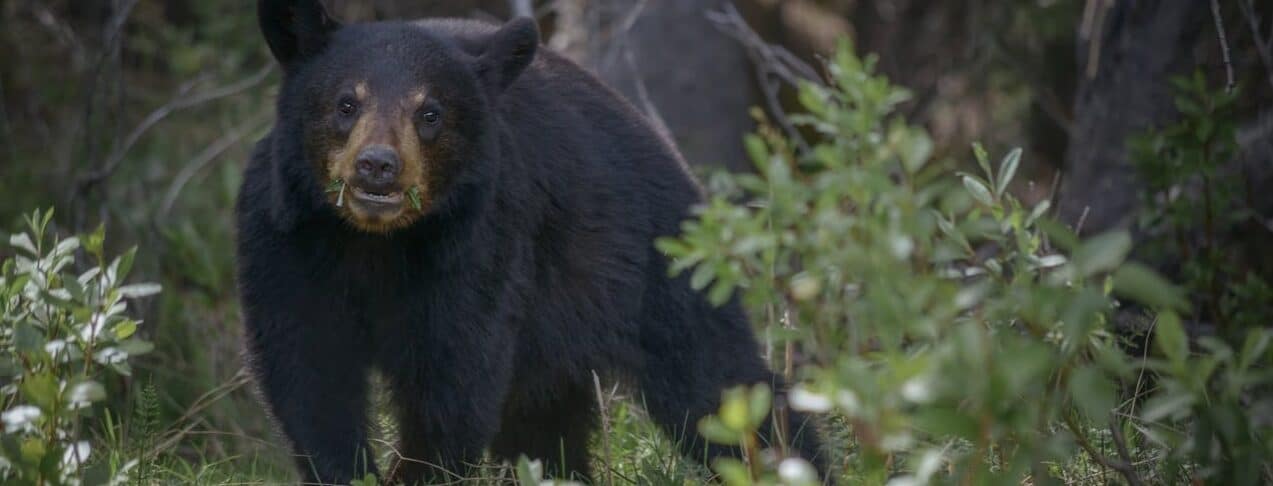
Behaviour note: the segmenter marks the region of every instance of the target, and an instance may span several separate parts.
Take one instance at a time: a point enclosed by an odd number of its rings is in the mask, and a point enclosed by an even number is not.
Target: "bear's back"
[[[497,109],[504,129],[511,138],[528,176],[540,187],[562,199],[560,208],[588,208],[588,214],[562,215],[567,225],[613,218],[626,221],[627,231],[642,240],[677,232],[692,205],[702,200],[703,192],[668,136],[656,130],[651,122],[628,101],[587,70],[562,55],[540,45],[530,66],[501,94]],[[457,48],[477,58],[498,27],[476,20],[440,18],[418,20],[411,23],[439,38],[449,39]]]

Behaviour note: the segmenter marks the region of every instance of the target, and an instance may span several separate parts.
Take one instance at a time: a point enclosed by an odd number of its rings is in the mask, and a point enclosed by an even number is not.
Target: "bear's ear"
[[[523,71],[533,60],[537,50],[539,41],[539,32],[535,21],[528,17],[518,17],[508,22],[492,35],[489,42],[477,62],[477,72],[487,87],[495,94],[502,93]]]
[[[261,29],[272,52],[285,71],[319,52],[324,48],[331,33],[340,27],[339,23],[330,17],[319,0],[258,0],[258,16]]]

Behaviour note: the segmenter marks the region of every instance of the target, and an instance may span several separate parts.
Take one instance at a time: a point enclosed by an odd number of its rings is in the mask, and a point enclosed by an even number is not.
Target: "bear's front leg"
[[[445,321],[463,325],[464,329],[454,329],[446,333],[437,328],[416,338],[400,341],[401,351],[379,353],[393,358],[383,359],[381,367],[392,390],[397,410],[400,441],[399,456],[390,476],[392,484],[424,484],[451,483],[472,476],[472,468],[477,465],[499,429],[502,406],[509,384],[512,362],[512,333],[503,328],[499,320],[487,317]]]
[[[262,394],[272,414],[291,443],[302,482],[309,484],[346,484],[376,470],[367,442],[366,411],[367,382],[366,349],[360,349],[360,340],[348,322],[339,322],[337,310],[322,304],[333,299],[307,299],[304,304],[277,296],[266,305],[254,305],[257,301],[247,295],[244,308],[248,358]]]

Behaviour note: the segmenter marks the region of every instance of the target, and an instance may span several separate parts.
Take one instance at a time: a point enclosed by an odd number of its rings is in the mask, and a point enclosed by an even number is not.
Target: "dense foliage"
[[[874,58],[860,59],[844,44],[829,67],[830,86],[806,83],[800,98],[809,115],[796,120],[824,136],[810,151],[800,151],[769,129],[746,140],[757,173],[716,178],[717,194],[679,238],[660,241],[660,247],[676,259],[673,271],[693,271],[692,282],[722,303],[736,288],[759,316],[772,316],[765,331],[774,343],[785,343],[778,359],[801,385],[787,398],[791,408],[831,413],[851,430],[852,448],[839,461],[846,479],[874,484],[1073,482],[1087,460],[1135,485],[1148,481],[1174,483],[1185,477],[1227,484],[1257,484],[1270,479],[1273,435],[1267,415],[1273,402],[1259,393],[1271,386],[1269,331],[1249,328],[1235,344],[1203,336],[1194,350],[1176,313],[1191,309],[1186,295],[1146,266],[1126,261],[1133,241],[1124,230],[1080,240],[1068,229],[1050,220],[1047,198],[1029,207],[1006,191],[1019,166],[1021,151],[1013,150],[994,165],[981,147],[973,147],[979,173],[956,173],[930,159],[930,144],[925,133],[890,114],[908,94],[873,74]],[[701,430],[716,441],[751,445],[751,433],[770,408],[765,390],[727,399],[718,418],[701,423]],[[799,464],[772,452],[715,465],[729,484],[802,484]],[[1111,323],[1127,313],[1152,322],[1153,351],[1128,344]]]

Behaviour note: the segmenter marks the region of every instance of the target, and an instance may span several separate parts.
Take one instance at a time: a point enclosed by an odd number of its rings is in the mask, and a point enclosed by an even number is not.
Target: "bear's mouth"
[[[360,201],[378,205],[391,206],[397,206],[402,204],[404,197],[403,191],[387,191],[367,190],[354,186],[352,192],[354,198]]]

